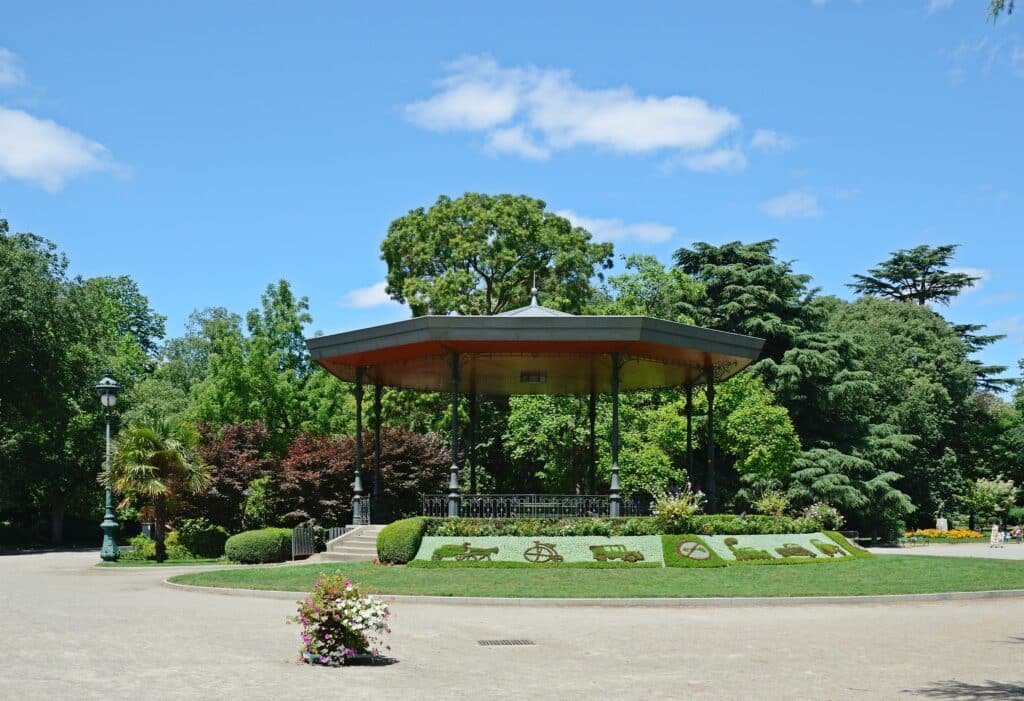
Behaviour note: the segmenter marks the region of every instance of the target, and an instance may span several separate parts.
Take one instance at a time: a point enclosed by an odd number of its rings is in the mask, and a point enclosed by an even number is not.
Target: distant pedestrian
[[[1002,540],[1000,530],[998,523],[993,523],[991,528],[990,539],[990,547],[1002,547]]]
[[[1024,543],[1024,528],[1018,524],[1013,530],[1011,534],[1012,539],[1016,541],[1019,545],[1020,544]]]

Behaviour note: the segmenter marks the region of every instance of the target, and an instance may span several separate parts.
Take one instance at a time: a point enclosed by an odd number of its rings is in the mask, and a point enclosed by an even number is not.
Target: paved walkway
[[[990,547],[986,540],[982,543],[960,543],[952,544],[932,543],[895,548],[868,548],[872,553],[883,555],[893,554],[904,555],[970,557],[1024,560],[1024,544],[1009,543],[999,547]]]
[[[176,591],[158,586],[168,571],[94,568],[95,553],[55,553],[0,557],[0,699],[358,699],[642,699],[960,699],[1024,699],[1024,599],[894,604],[811,605],[788,608],[637,609],[395,605],[393,665],[339,669],[312,668],[295,662],[299,631],[283,623],[295,606],[286,601]],[[477,639],[528,638],[538,643],[531,648],[479,647]]]

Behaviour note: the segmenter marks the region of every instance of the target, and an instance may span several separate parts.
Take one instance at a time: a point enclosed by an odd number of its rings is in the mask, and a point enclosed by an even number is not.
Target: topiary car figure
[[[738,540],[733,537],[728,537],[723,541],[733,554],[737,561],[746,561],[769,560],[774,559],[772,555],[766,551],[738,545]]]
[[[821,552],[831,558],[836,556],[841,557],[846,555],[845,551],[836,544],[821,542],[820,540],[812,538],[810,542]]]
[[[775,551],[784,558],[795,557],[807,557],[816,558],[816,554],[798,544],[792,543],[785,543],[783,546],[775,548]]]
[[[475,561],[490,560],[492,555],[496,555],[499,551],[499,547],[483,548],[473,548],[469,542],[465,542],[460,545],[442,545],[435,549],[431,557],[432,560],[437,561],[449,558],[453,558],[458,561]]]
[[[468,542],[460,545],[452,544],[444,544],[436,548],[432,554],[431,559],[435,561],[439,561],[448,558],[455,558],[464,553],[469,546]]]
[[[620,559],[626,562],[632,563],[645,560],[644,555],[637,551],[628,550],[625,545],[619,544],[610,544],[608,545],[593,545],[589,546],[595,560],[602,562],[610,560]]]

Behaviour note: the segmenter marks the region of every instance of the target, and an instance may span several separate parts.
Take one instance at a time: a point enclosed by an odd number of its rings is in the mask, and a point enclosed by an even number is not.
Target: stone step
[[[376,544],[377,536],[384,526],[376,525],[361,527],[345,534],[329,543],[326,552],[320,554],[321,561],[373,561],[377,556]]]
[[[376,553],[377,550],[375,546],[348,544],[343,543],[331,548],[328,552],[355,552]]]
[[[345,535],[331,542],[361,542],[376,543],[377,539],[377,535],[372,535],[356,533],[351,535]]]
[[[360,554],[351,554],[335,552],[324,552],[319,554],[318,561],[323,562],[372,562],[376,557],[376,553],[372,556],[368,556]]]

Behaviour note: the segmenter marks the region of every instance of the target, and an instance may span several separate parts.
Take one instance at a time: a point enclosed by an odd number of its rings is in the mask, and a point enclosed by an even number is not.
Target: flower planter
[[[360,652],[360,653],[342,658],[340,666],[355,663],[375,663],[378,657],[369,652]],[[328,666],[333,666],[328,663],[320,661],[320,656],[303,651],[302,656],[303,662],[313,665]]]

